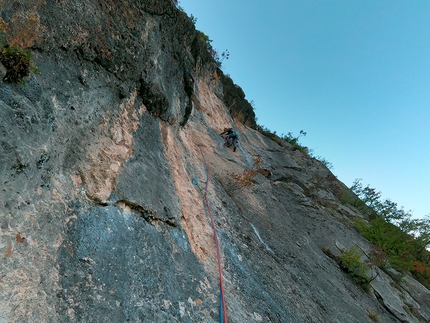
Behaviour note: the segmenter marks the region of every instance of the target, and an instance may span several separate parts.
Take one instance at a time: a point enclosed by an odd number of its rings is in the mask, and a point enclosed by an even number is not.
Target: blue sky
[[[223,62],[223,69],[244,91],[248,100],[254,102],[259,124],[279,134],[291,132],[297,136],[302,129],[308,133],[300,142],[333,164],[333,173],[349,187],[356,178],[361,178],[364,185],[368,184],[382,192],[382,198],[389,198],[413,213],[416,218],[430,213],[430,64],[430,1],[364,0],[266,0],[230,1],[181,0],[179,4],[187,13],[197,17],[196,27],[213,39],[213,47],[221,52],[228,48],[231,57]]]

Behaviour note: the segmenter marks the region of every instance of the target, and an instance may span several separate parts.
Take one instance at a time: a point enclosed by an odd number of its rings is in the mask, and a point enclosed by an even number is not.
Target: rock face
[[[26,85],[0,82],[0,178],[2,185],[0,204],[0,322],[219,322],[219,281],[216,251],[208,211],[202,193],[209,174],[207,197],[214,217],[220,243],[228,321],[236,322],[430,322],[430,292],[408,276],[398,285],[386,272],[379,271],[369,292],[362,291],[322,249],[339,255],[340,249],[358,246],[366,253],[372,246],[354,230],[351,219],[363,215],[339,202],[345,186],[321,163],[295,150],[286,142],[279,144],[255,131],[255,116],[241,89],[219,70],[190,19],[169,0],[137,1],[11,1],[0,0],[2,41],[32,51],[32,62],[41,73],[26,78]],[[231,126],[240,134],[240,147],[236,153],[221,147],[220,131]],[[241,174],[252,174],[252,185],[245,185]],[[7,71],[1,67],[2,79]],[[265,170],[245,173],[249,169]]]

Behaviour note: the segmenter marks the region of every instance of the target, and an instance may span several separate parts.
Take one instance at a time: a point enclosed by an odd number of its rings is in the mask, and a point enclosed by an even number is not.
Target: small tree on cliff
[[[413,219],[411,212],[398,207],[396,203],[388,199],[381,201],[381,193],[372,188],[368,185],[364,188],[360,179],[356,179],[351,189],[359,198],[361,203],[365,204],[373,210],[374,214],[369,223],[357,222],[358,228],[365,238],[377,246],[387,255],[390,263],[396,269],[402,271],[406,270],[411,272],[415,277],[419,281],[428,288],[430,288],[430,251],[427,249],[430,245],[430,214],[421,219]]]

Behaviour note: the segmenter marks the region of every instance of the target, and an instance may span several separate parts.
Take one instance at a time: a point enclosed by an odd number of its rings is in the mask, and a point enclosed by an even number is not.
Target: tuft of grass
[[[368,308],[367,313],[370,319],[374,322],[380,322],[380,318],[378,313],[375,311],[371,309],[369,309]]]
[[[313,156],[313,158],[323,164],[324,166],[330,170],[334,169],[333,168],[333,164],[325,158],[321,156]]]
[[[282,139],[286,141],[292,145],[293,149],[294,150],[298,150],[304,154],[309,156],[310,154],[309,148],[304,146],[299,143],[299,138],[303,136],[303,137],[306,136],[307,133],[305,131],[301,130],[298,136],[295,136],[291,133],[293,132],[288,132],[287,135],[282,136]]]
[[[301,130],[299,136],[294,136],[291,131],[285,135],[283,134],[280,136],[277,135],[276,131],[272,131],[266,127],[265,126],[257,125],[257,130],[262,134],[267,137],[268,137],[277,143],[282,146],[282,142],[285,141],[289,143],[292,147],[293,151],[299,150],[297,151],[299,151],[305,155],[311,157],[311,153],[309,149],[309,148],[304,146],[299,143],[299,138],[303,136],[306,136],[306,132],[302,130]]]
[[[258,125],[257,128],[258,131],[263,135],[271,139],[277,143],[282,146],[282,144],[281,144],[283,139],[276,135],[276,131],[272,132],[271,130],[264,126]]]

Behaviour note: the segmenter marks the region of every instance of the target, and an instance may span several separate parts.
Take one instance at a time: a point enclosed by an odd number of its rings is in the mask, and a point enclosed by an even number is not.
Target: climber
[[[224,128],[224,130],[221,134],[220,132],[220,136],[222,136],[225,134],[223,146],[225,146],[229,147],[233,145],[233,152],[235,152],[237,147],[238,141],[238,137],[233,128]]]

